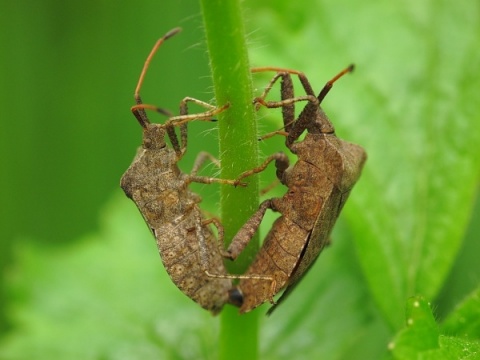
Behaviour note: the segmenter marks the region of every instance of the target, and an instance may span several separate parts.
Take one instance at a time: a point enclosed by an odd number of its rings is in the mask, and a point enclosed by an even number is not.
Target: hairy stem
[[[239,0],[201,0],[203,15],[216,99],[219,106],[230,102],[230,108],[219,116],[219,126],[221,173],[222,178],[234,179],[242,172],[256,166],[258,162],[258,146],[254,108],[252,104],[253,95],[242,13]],[[221,316],[220,359],[258,359],[258,318],[256,312],[240,316],[237,309],[227,306]],[[248,186],[244,188],[223,186],[221,192],[221,204],[222,222],[225,228],[225,238],[229,242],[238,230],[258,207],[258,181],[255,176],[247,179]],[[243,274],[258,248],[258,239],[254,239],[235,263],[226,265],[232,274]]]

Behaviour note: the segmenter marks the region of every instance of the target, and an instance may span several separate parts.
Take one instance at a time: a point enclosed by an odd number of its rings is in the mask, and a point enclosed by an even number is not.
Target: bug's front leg
[[[216,107],[203,101],[189,97],[185,97],[180,103],[180,115],[171,117],[166,121],[165,126],[166,126],[168,135],[174,149],[179,156],[181,158],[186,151],[187,143],[187,122],[195,120],[212,121],[212,117],[226,110],[231,104],[226,104],[220,107]],[[194,103],[208,110],[200,113],[190,114],[188,112],[188,103]],[[174,126],[180,126],[180,143],[174,130]]]
[[[289,160],[285,153],[281,152],[277,152],[270,156],[259,166],[255,168],[246,171],[241,174],[236,180],[238,182],[243,179],[252,175],[259,173],[264,170],[271,162],[275,160],[276,174],[278,179],[282,182],[284,172],[289,166]]]

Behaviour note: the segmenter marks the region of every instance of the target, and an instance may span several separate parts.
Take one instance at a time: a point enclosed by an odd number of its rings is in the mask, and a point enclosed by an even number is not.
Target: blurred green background
[[[154,43],[166,30],[181,25],[185,31],[156,57],[143,89],[145,101],[176,111],[181,98],[188,95],[210,101],[212,93],[198,1],[148,1],[121,3],[110,1],[65,2],[48,0],[39,2],[31,1],[3,2],[0,16],[2,52],[0,69],[1,73],[2,130],[0,134],[0,152],[2,160],[2,175],[0,179],[2,236],[0,256],[2,269],[9,263],[12,245],[26,238],[52,245],[69,242],[96,229],[99,208],[119,187],[119,178],[130,163],[141,140],[141,130],[128,109],[133,103],[133,92],[144,61]],[[195,146],[215,152],[215,140],[193,144],[189,155],[195,155]]]
[[[190,345],[190,332],[181,334],[186,327],[202,338],[191,353],[209,358],[209,348],[215,347],[216,321],[184,300],[162,272],[162,281],[150,273],[163,271],[151,237],[136,210],[121,194],[119,179],[130,163],[141,140],[141,129],[130,112],[135,85],[146,57],[155,41],[169,29],[180,25],[185,31],[164,45],[153,61],[142,91],[143,101],[176,111],[181,98],[188,95],[210,102],[213,97],[199,4],[192,0],[145,1],[121,3],[109,1],[66,2],[48,0],[3,2],[0,13],[2,129],[0,139],[2,174],[0,178],[1,218],[0,267],[9,286],[0,285],[1,331],[19,329],[18,344],[30,343],[29,324],[38,331],[58,323],[78,323],[84,314],[77,309],[50,323],[62,307],[44,307],[43,296],[54,288],[51,298],[70,300],[85,296],[87,309],[112,321],[110,339],[145,338],[173,358],[190,357],[173,347],[179,337]],[[312,1],[312,8],[286,1],[278,1],[279,6],[246,0],[246,22],[254,65],[277,65],[307,71],[315,89],[351,61],[360,63],[354,81],[346,78],[329,97],[330,114],[342,114],[342,120],[335,124],[343,137],[366,146],[370,156],[363,182],[359,183],[346,210],[352,224],[355,210],[367,227],[370,213],[397,220],[403,236],[396,237],[381,227],[388,221],[377,221],[385,243],[404,240],[417,230],[428,232],[418,213],[400,201],[430,191],[438,166],[415,161],[415,152],[430,151],[442,161],[448,153],[436,150],[438,135],[452,135],[458,146],[463,135],[478,136],[478,48],[457,51],[458,40],[449,37],[459,25],[479,30],[478,6],[462,1],[452,10],[444,0],[441,6],[410,1],[358,3],[353,11],[348,2]],[[335,244],[297,291],[283,313],[265,326],[262,353],[274,352],[271,358],[334,354],[339,358],[372,358],[385,350],[396,329],[389,328],[382,316],[357,258],[362,246],[353,249],[352,238],[367,236],[341,218],[334,237],[345,240]],[[435,313],[443,319],[466,294],[479,285],[480,273],[476,259],[479,253],[480,209],[478,202],[472,218],[463,215],[456,242],[463,245],[457,258],[455,244],[444,257],[455,260],[453,267],[448,264],[439,270],[443,286],[434,303]],[[478,183],[478,161],[470,163],[471,154],[465,154],[468,170],[477,175],[451,182],[438,180],[455,201],[457,189],[471,189],[464,210],[439,208],[448,220],[474,206]],[[190,141],[188,154],[180,167],[187,172],[198,150],[217,152],[215,134],[210,123],[189,126]],[[190,304],[181,313],[173,341],[170,329],[142,328],[143,324],[174,313],[179,304]],[[469,122],[451,122],[451,130],[443,121],[438,133],[434,115],[425,120],[424,114],[448,114],[450,120],[456,111]],[[360,207],[368,201],[395,200],[395,191],[400,202],[388,209]],[[207,210],[215,211],[217,196],[199,187]],[[129,238],[138,242],[139,252],[114,248]],[[36,336],[38,350],[64,332],[60,325],[47,341]],[[94,321],[84,328],[72,325],[72,334],[87,334],[99,324]],[[273,139],[263,153],[281,149],[281,139]],[[436,73],[428,73],[437,59],[447,59]],[[155,358],[152,353],[135,350],[133,358]],[[442,109],[439,99],[464,109]],[[425,136],[434,145],[417,148]],[[75,348],[73,335],[71,344],[57,344],[57,348]],[[17,313],[15,325],[8,322],[12,309]],[[430,121],[419,135],[415,126],[424,122]],[[416,228],[403,221],[403,217],[421,224]],[[452,90],[452,78],[465,86]],[[427,50],[432,42],[438,47],[432,56]],[[117,292],[108,287],[109,297],[101,293],[110,282]],[[453,155],[444,166],[462,161]],[[403,319],[403,308],[397,308],[396,319]],[[339,309],[337,313],[326,310],[333,304]],[[377,192],[368,187],[374,177]],[[118,288],[124,280],[130,292]],[[420,190],[412,195],[409,190],[418,185]],[[446,282],[442,272],[451,268]],[[266,122],[260,125],[262,133],[267,131]],[[465,32],[463,38],[474,36],[474,32]],[[411,140],[414,146],[399,147]],[[27,307],[30,301],[41,310]],[[103,349],[116,347],[108,342]],[[151,261],[152,268],[141,268]],[[304,20],[318,17],[315,23]],[[118,315],[124,322],[117,326]]]
[[[140,129],[128,109],[133,103],[133,92],[144,61],[155,41],[167,30],[176,26],[183,26],[184,32],[156,57],[143,90],[145,100],[176,111],[181,97],[189,95],[208,100],[212,98],[207,57],[205,49],[199,8],[196,1],[145,1],[123,4],[108,1],[76,2],[46,1],[39,2],[21,1],[15,3],[3,2],[1,15],[3,54],[1,58],[2,81],[3,129],[1,136],[3,174],[2,179],[2,219],[5,238],[11,239],[18,235],[32,237],[47,243],[58,243],[71,240],[95,227],[98,209],[118,186],[120,176],[129,164],[141,138]]]

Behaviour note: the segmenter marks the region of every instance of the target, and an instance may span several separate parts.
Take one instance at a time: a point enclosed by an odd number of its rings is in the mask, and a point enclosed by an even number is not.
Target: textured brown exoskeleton
[[[252,72],[277,71],[262,95],[254,101],[257,106],[262,105],[268,108],[282,108],[287,147],[298,156],[298,161],[290,168],[287,159],[281,153],[273,155],[267,159],[261,167],[242,174],[243,177],[263,170],[271,160],[276,160],[277,176],[282,183],[289,188],[283,197],[266,200],[260,205],[259,209],[239,231],[230,244],[228,251],[233,259],[241,252],[258,228],[267,209],[280,212],[281,216],[275,221],[255,259],[245,274],[261,274],[274,280],[270,282],[263,279],[242,279],[237,287],[244,297],[240,312],[248,312],[268,300],[273,301],[273,296],[286,287],[286,289],[276,305],[272,306],[267,314],[271,313],[290,293],[313,264],[322,250],[329,242],[330,233],[351,190],[359,177],[366,158],[366,153],[362,147],[337,138],[332,124],[320,107],[320,103],[338,78],[353,69],[352,65],[327,83],[318,96],[314,94],[310,84],[304,74],[296,71],[278,68],[255,68]],[[281,86],[281,101],[265,101],[265,97],[278,79],[282,79]],[[295,97],[291,74],[297,74],[305,90],[306,96]],[[294,104],[300,101],[308,101],[299,116],[295,120]],[[295,142],[305,130],[308,130],[304,140]]]
[[[162,261],[171,279],[180,290],[200,305],[214,314],[218,313],[227,302],[231,302],[238,306],[242,301],[241,295],[232,288],[232,276],[228,275],[224,266],[219,244],[223,244],[223,229],[217,220],[204,220],[198,205],[201,200],[199,196],[188,189],[188,185],[193,182],[208,184],[213,183],[240,185],[238,181],[199,176],[195,175],[203,162],[211,156],[205,153],[200,153],[190,174],[182,173],[176,164],[186,152],[187,136],[187,122],[194,120],[209,120],[215,115],[225,110],[228,106],[216,107],[192,98],[185,98],[181,103],[179,116],[170,117],[164,124],[152,124],[146,116],[145,109],[152,109],[168,115],[166,111],[150,105],[143,104],[139,94],[145,73],[151,59],[158,48],[164,41],[180,31],[178,28],[170,31],[156,43],[145,63],[135,92],[136,106],[132,106],[132,111],[143,129],[143,143],[131,165],[121,179],[121,186],[127,196],[134,201],[156,239]],[[188,114],[187,102],[193,102],[205,107],[208,111],[196,114]],[[210,222],[217,226],[220,240],[218,242],[209,227]],[[180,126],[180,142],[176,135],[174,126]],[[168,147],[165,141],[166,134],[169,138],[173,148]]]

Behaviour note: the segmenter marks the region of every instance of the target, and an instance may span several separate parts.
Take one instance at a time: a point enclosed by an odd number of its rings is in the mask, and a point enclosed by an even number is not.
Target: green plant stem
[[[230,108],[219,116],[219,126],[221,173],[222,178],[235,179],[244,171],[257,166],[258,160],[258,145],[254,110],[252,104],[252,90],[251,79],[242,13],[239,0],[201,0],[207,42],[210,58],[216,99],[219,106],[230,102]],[[258,345],[258,318],[256,313],[240,316],[237,309],[227,306],[221,316],[220,359],[257,359]],[[244,188],[223,186],[221,192],[221,204],[222,222],[225,228],[225,238],[227,243],[258,207],[258,180],[252,176],[248,181],[248,186]],[[243,274],[258,248],[258,238],[255,238],[235,262],[226,266],[232,274]]]

